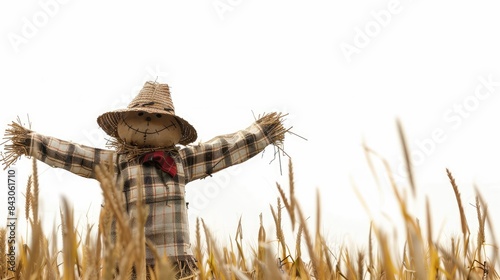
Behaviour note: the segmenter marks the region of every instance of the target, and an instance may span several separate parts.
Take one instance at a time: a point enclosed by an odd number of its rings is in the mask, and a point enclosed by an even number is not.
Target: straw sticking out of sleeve
[[[31,138],[30,134],[32,131],[22,126],[20,123],[12,122],[6,130],[4,139],[7,139],[1,144],[5,144],[5,152],[0,160],[4,166],[5,164],[4,170],[8,168],[18,160],[21,155],[28,155],[29,151],[28,152],[27,140]],[[4,143],[11,142],[8,144]]]

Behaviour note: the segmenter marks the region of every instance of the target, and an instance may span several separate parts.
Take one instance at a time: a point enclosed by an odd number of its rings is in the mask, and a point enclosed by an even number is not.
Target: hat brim
[[[176,118],[176,120],[180,123],[182,132],[181,137],[178,144],[185,145],[189,144],[195,141],[197,137],[197,133],[193,126],[188,122],[182,118],[176,115],[172,114],[165,113],[165,111],[157,110],[153,108],[142,108],[132,108],[116,110],[111,112],[104,113],[97,118],[98,125],[109,135],[113,137],[118,138],[117,130],[117,126],[121,119],[123,113],[132,112],[145,112],[155,114],[170,115]]]

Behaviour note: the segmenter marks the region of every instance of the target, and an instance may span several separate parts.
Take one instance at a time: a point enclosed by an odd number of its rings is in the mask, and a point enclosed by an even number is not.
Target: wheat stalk
[[[415,178],[414,178],[410,154],[410,151],[407,142],[403,127],[400,120],[398,119],[396,120],[397,124],[397,129],[402,147],[406,166],[406,170],[408,175],[408,178],[413,196],[414,198],[416,195],[416,191]]]
[[[294,202],[299,218],[299,221],[302,226],[303,232],[304,237],[309,254],[311,259],[312,271],[314,277],[317,277],[318,271],[319,266],[318,268],[319,263],[314,248],[311,235],[308,228],[306,223],[306,219],[297,201]],[[290,199],[295,200],[295,196]]]
[[[449,169],[446,169],[446,172],[452,186],[457,203],[459,211],[461,225],[461,229],[463,237],[464,247],[464,258],[466,255],[468,250],[469,234],[469,230],[461,198],[459,190],[457,185],[455,181],[455,179]]]
[[[38,172],[36,159],[33,156],[32,161],[33,176],[32,174],[33,181],[33,194],[30,198],[30,201],[33,218],[33,222],[37,224],[39,223],[38,208],[39,202],[38,204],[39,194],[39,187]]]
[[[7,257],[6,253],[7,251],[8,245],[6,237],[6,229],[2,228],[0,228],[0,278],[3,279],[7,274]]]
[[[26,193],[25,198],[26,196],[25,203],[25,218],[27,222],[29,219],[29,215],[31,207],[32,201],[32,194],[31,190],[32,184],[32,176],[31,174],[28,178],[26,189]]]
[[[485,217],[482,216],[481,207],[480,201],[478,196],[476,196],[475,201],[476,211],[478,223],[478,228],[479,226],[477,237],[477,253],[476,257],[478,262],[482,263],[482,253],[481,255],[482,248],[485,242]]]

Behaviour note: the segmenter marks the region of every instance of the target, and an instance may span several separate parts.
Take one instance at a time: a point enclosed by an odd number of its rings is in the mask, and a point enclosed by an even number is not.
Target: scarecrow
[[[6,153],[2,161],[8,167],[22,155],[33,157],[53,167],[61,168],[81,176],[95,179],[95,167],[104,164],[114,167],[117,185],[122,189],[128,211],[136,207],[139,191],[143,193],[143,198],[149,210],[145,226],[145,236],[154,246],[160,256],[167,255],[181,276],[191,275],[197,268],[191,245],[188,226],[187,205],[185,199],[185,185],[191,181],[205,177],[233,165],[241,163],[260,153],[270,144],[281,145],[284,139],[283,115],[279,113],[266,114],[245,129],[229,134],[218,136],[204,143],[192,144],[197,138],[197,132],[193,126],[175,113],[168,85],[147,81],[127,108],[104,113],[97,118],[97,123],[111,138],[110,142],[113,149],[101,149],[77,144],[37,133],[14,122],[9,127],[6,134],[10,143],[5,146]],[[153,267],[155,261],[153,253],[146,246],[146,264]]]

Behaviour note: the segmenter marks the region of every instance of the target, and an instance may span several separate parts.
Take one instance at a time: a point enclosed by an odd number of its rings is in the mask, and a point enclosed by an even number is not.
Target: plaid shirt
[[[185,185],[192,180],[199,179],[233,165],[246,161],[265,149],[271,142],[266,129],[256,122],[246,129],[234,133],[216,137],[206,142],[169,152],[176,164],[177,170],[177,175],[173,177],[152,165],[140,164],[138,160],[127,160],[127,154],[119,154],[115,151],[90,147],[42,135],[34,132],[30,132],[28,154],[49,165],[55,167],[62,168],[78,175],[89,178],[95,178],[95,166],[101,164],[109,164],[108,160],[112,159],[117,176],[117,182],[122,185],[128,211],[134,210],[138,196],[138,186],[142,183],[145,202],[149,207],[149,213],[145,227],[145,235],[155,246],[160,256],[165,254],[175,261],[194,261],[189,235],[188,219],[185,198]],[[154,264],[154,256],[146,246],[146,260],[148,264]],[[137,174],[142,174],[142,178],[138,178]]]

